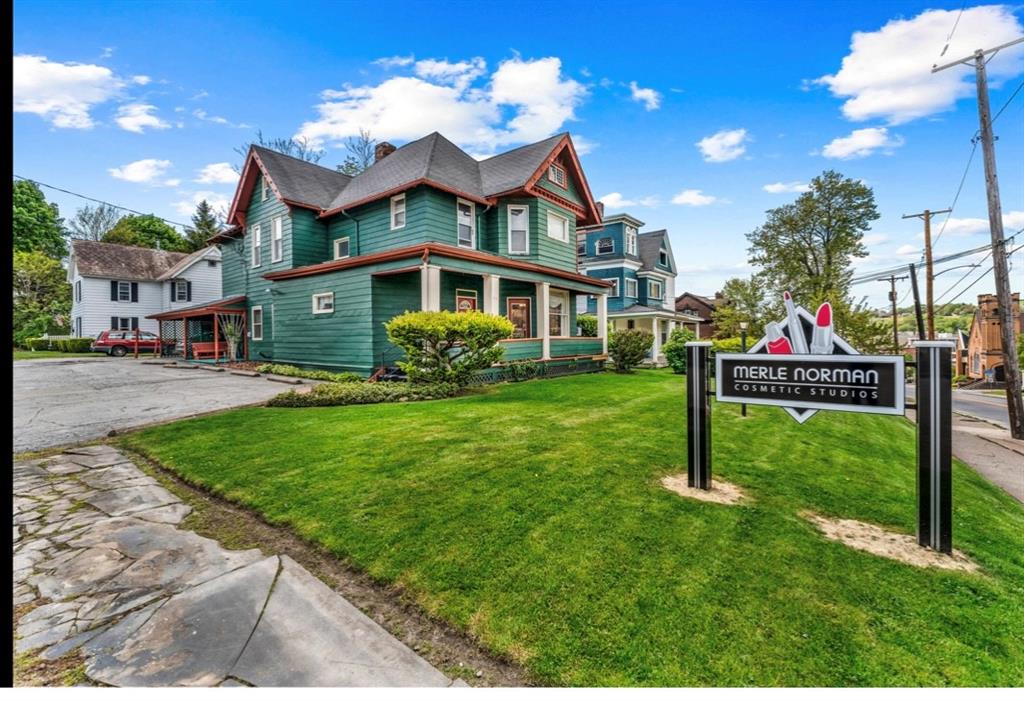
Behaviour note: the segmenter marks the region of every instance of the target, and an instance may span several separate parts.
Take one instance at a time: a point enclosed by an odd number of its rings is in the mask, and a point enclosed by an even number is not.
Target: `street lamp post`
[[[739,323],[741,338],[741,352],[746,353],[747,349],[747,333],[749,322],[743,321]],[[741,406],[741,416],[745,417],[747,413],[746,405],[744,402]]]

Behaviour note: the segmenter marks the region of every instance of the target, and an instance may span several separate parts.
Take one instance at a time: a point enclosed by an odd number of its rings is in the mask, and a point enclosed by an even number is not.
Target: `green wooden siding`
[[[527,340],[525,341],[503,341],[498,344],[504,348],[503,361],[511,361],[535,359],[541,358],[542,352],[542,342],[538,340]]]
[[[483,280],[482,276],[441,271],[441,310],[457,311],[456,304],[456,295],[458,290],[470,290],[476,293],[477,309],[483,311],[484,304],[483,299]]]
[[[570,339],[553,339],[550,341],[551,357],[577,356],[598,355],[602,353],[602,343],[600,339],[596,338],[574,338]]]
[[[487,212],[484,230],[483,249],[512,259],[529,261],[561,270],[576,271],[577,261],[575,238],[575,215],[567,210],[540,198],[503,198]],[[529,245],[527,254],[509,254],[508,209],[509,205],[523,205],[529,207]],[[548,236],[547,217],[549,212],[562,216],[569,222],[569,242],[563,242]]]
[[[545,190],[577,204],[583,204],[583,199],[570,171],[563,166],[566,171],[566,186],[564,188],[549,180],[547,171],[537,182],[537,186]]]
[[[376,277],[372,279],[373,328],[374,366],[383,363],[391,367],[396,361],[404,358],[404,352],[392,344],[388,339],[384,324],[396,316],[408,311],[420,310],[421,296],[420,272],[408,272],[408,273]]]
[[[291,250],[291,257],[292,267],[296,267],[321,263],[333,258],[332,244],[327,240],[327,226],[317,218],[317,213],[307,209],[293,208],[291,215],[290,233],[286,225],[285,234],[286,242],[285,247],[286,251]]]
[[[221,269],[222,281],[222,296],[229,297],[248,294],[248,284],[249,262],[247,256],[248,252],[244,247],[244,241],[240,238],[228,242],[221,245],[222,259]]]

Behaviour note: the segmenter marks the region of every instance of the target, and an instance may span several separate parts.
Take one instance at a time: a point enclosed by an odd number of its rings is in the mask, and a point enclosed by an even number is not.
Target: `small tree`
[[[255,141],[246,142],[233,150],[244,159],[247,157],[250,147],[256,145],[315,164],[319,162],[326,152],[322,149],[318,149],[307,137],[288,137],[265,138],[261,130],[257,130]],[[242,167],[236,164],[233,169],[241,174]]]
[[[581,336],[586,337],[597,337],[598,333],[598,321],[596,315],[584,314],[577,315],[577,324],[580,329]]]
[[[375,162],[375,153],[376,142],[372,137],[370,131],[360,128],[358,136],[350,137],[344,142],[347,154],[343,163],[336,168],[339,172],[354,176],[365,170]]]
[[[399,366],[413,382],[453,383],[460,386],[467,385],[475,371],[489,367],[501,359],[504,350],[496,344],[499,340],[511,337],[515,328],[507,318],[481,312],[420,311],[403,313],[385,324],[389,340],[405,352],[407,360],[399,362]]]
[[[65,332],[71,305],[71,288],[66,279],[66,272],[58,261],[41,253],[16,251],[13,255],[12,270],[13,303],[12,316],[14,340],[19,344],[29,337],[39,336],[45,333],[61,333]]]
[[[679,327],[673,330],[667,343],[664,345],[662,350],[670,367],[671,367],[674,373],[683,374],[687,373],[687,363],[686,342],[696,341],[696,334],[691,330],[684,327]]]
[[[187,252],[189,248],[188,243],[177,231],[163,220],[153,215],[128,215],[120,219],[102,238],[102,242],[177,252]]]
[[[615,369],[620,372],[630,372],[633,368],[641,363],[652,346],[654,338],[652,333],[637,329],[614,330],[609,341],[609,352],[612,357]]]
[[[115,207],[103,204],[94,207],[87,205],[77,210],[76,214],[68,223],[72,238],[95,241],[100,241],[107,232],[111,230],[121,217],[120,213]]]
[[[205,198],[200,202],[191,218],[192,226],[185,228],[185,239],[188,244],[188,250],[193,253],[208,246],[207,240],[220,232],[221,228],[221,223],[219,218]]]
[[[13,208],[11,237],[13,241],[13,250],[23,252],[39,252],[55,259],[59,259],[67,255],[67,249],[63,219],[59,215],[59,209],[55,203],[49,203],[40,189],[34,182],[25,180],[15,180],[12,186],[12,202]]]
[[[220,313],[218,316],[218,326],[227,343],[229,362],[235,362],[237,354],[237,347],[243,336],[243,319],[241,315]]]

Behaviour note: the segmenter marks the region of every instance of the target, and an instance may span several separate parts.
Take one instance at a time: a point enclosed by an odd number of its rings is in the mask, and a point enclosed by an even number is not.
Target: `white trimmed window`
[[[520,205],[508,205],[508,254],[529,254],[529,233],[528,229],[529,207]]]
[[[125,302],[131,302],[131,283],[124,281],[118,281],[118,301]]]
[[[271,251],[272,263],[282,261],[283,257],[283,218],[279,216],[272,219],[272,234]]]
[[[393,230],[403,228],[406,223],[406,195],[403,193],[392,197],[390,201],[391,211],[391,224],[390,228]]]
[[[79,280],[75,282],[75,300],[80,302],[82,299],[82,282],[83,281]]]
[[[663,291],[661,282],[651,280],[648,283],[649,293],[648,298],[660,300],[663,298]]]
[[[251,259],[252,267],[258,267],[262,264],[261,241],[261,228],[258,224],[251,227]]]
[[[637,228],[630,226],[626,226],[625,230],[626,234],[626,254],[637,256]]]
[[[334,309],[334,292],[315,294],[312,297],[312,314],[324,314],[333,313]]]
[[[612,287],[608,293],[609,297],[619,297],[619,278],[615,278],[609,278],[603,279],[604,281],[612,284]]]
[[[638,297],[638,287],[637,280],[632,278],[625,278],[625,296],[634,298]]]
[[[549,237],[565,242],[569,242],[569,223],[567,219],[558,215],[549,212],[547,216],[548,234]]]
[[[350,237],[343,237],[334,240],[334,259],[337,260],[348,258],[350,255]]]
[[[475,248],[476,244],[476,236],[475,207],[474,203],[465,200],[457,199],[457,242],[460,247],[471,248]]]
[[[188,280],[177,280],[173,281],[174,289],[174,298],[176,302],[181,302],[188,301]]]
[[[659,252],[659,264],[668,268],[669,264],[668,252],[663,247]]]
[[[586,239],[579,239],[577,242],[577,254],[580,256],[586,256]]]
[[[258,341],[263,339],[263,311],[262,306],[254,306],[251,310],[251,336],[254,341]]]
[[[260,182],[261,180],[261,201],[267,201],[268,197],[269,186],[268,181],[265,175],[261,175]]]
[[[555,164],[550,164],[548,171],[548,180],[563,188],[566,188],[567,179],[565,170],[561,167]]]
[[[549,298],[549,330],[550,336],[559,337],[569,335],[569,294],[567,291],[551,290]]]
[[[603,237],[597,241],[596,248],[596,252],[598,255],[602,255],[614,253],[614,240],[610,237]]]

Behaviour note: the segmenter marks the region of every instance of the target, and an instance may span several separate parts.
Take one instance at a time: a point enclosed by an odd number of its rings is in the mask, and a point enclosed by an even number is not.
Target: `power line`
[[[168,224],[185,228],[192,226],[192,225],[171,221],[155,215],[151,213],[145,213],[78,193],[32,179],[20,176],[15,174],[14,177],[20,180],[30,182],[40,186],[84,199],[138,215],[147,216],[152,216]]]
[[[1017,86],[1017,87],[1001,108],[997,112],[993,118],[992,117],[991,123],[994,123],[1019,93],[1024,86],[1024,82],[1023,82]]]
[[[939,57],[944,56],[949,47],[951,41],[955,33],[962,15],[965,10],[967,4],[967,0],[965,1],[956,17],[954,24],[950,32],[947,36],[945,45],[940,53]]]
[[[937,243],[942,236],[951,217],[961,194],[975,154],[977,150],[978,141],[977,138],[972,138],[972,149],[970,153],[954,198],[947,214],[933,243]]]
[[[892,274],[901,272],[907,269],[907,264],[902,264],[885,270],[868,273],[853,278],[850,282],[851,285],[871,282],[880,277],[886,277]],[[933,264],[938,264],[943,263],[967,256],[987,251],[992,249],[993,244],[989,243],[967,250],[954,253],[939,257],[933,258]],[[1022,233],[1024,233],[1024,227],[1013,234],[1006,237],[1002,241],[1003,244],[1009,243]]]
[[[953,297],[954,298],[964,294],[976,285],[986,276],[993,271],[995,264],[993,264],[965,288],[957,292]],[[1024,247],[1024,243],[1011,250],[1007,254],[1007,258],[1008,258]],[[950,300],[946,305],[952,304],[953,300]]]

